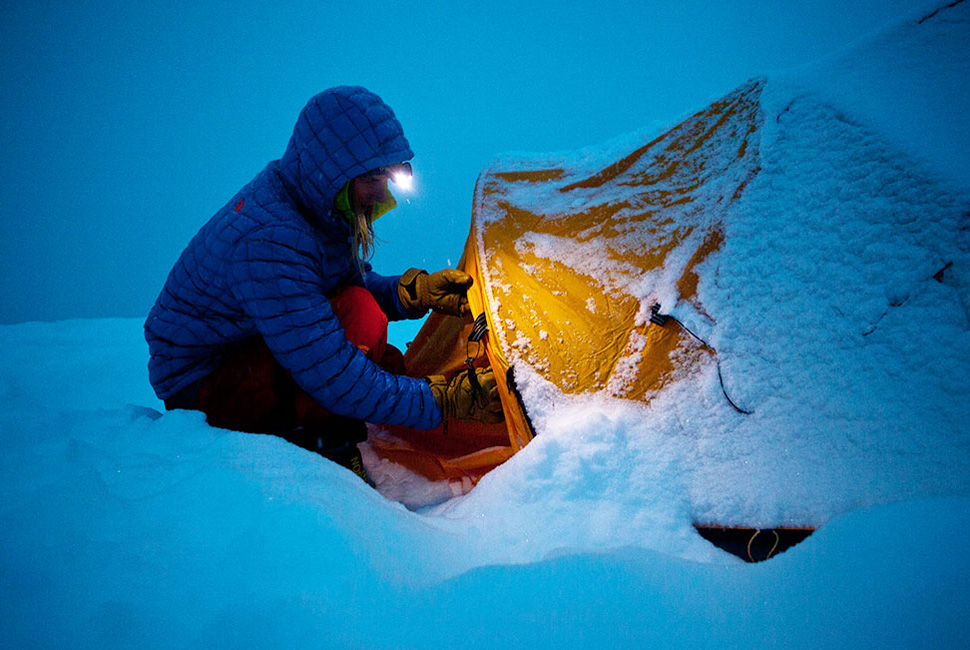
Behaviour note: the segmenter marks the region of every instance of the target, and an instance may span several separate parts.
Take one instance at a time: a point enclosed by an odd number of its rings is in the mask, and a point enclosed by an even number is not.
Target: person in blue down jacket
[[[270,163],[203,226],[176,262],[144,326],[150,351],[149,380],[166,407],[202,410],[212,425],[240,431],[275,434],[347,466],[365,476],[356,444],[367,436],[364,421],[429,429],[449,418],[501,421],[502,411],[491,370],[422,379],[404,376],[403,355],[387,343],[387,320],[424,317],[429,309],[461,317],[469,313],[466,294],[473,278],[452,268],[434,273],[412,268],[400,276],[386,277],[374,273],[366,262],[373,248],[373,221],[395,205],[386,185],[397,174],[409,175],[412,152],[393,111],[376,95],[360,87],[334,87],[313,97],[302,111],[283,157]]]

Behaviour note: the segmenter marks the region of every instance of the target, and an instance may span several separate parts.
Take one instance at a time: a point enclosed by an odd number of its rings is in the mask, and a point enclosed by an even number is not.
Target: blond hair
[[[363,211],[354,210],[352,213],[351,225],[353,232],[353,248],[358,266],[363,274],[364,270],[364,264],[373,256],[376,243],[373,227],[370,214],[371,210]]]

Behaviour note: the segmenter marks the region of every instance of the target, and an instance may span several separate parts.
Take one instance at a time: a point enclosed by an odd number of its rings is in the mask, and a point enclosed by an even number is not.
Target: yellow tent
[[[700,364],[716,363],[716,352],[671,318],[663,318],[655,286],[677,286],[675,300],[688,302],[701,318],[710,318],[696,295],[704,261],[723,244],[721,216],[759,171],[756,135],[763,122],[759,101],[764,82],[754,80],[620,159],[606,160],[591,169],[591,152],[550,163],[549,159],[496,164],[479,175],[471,225],[460,266],[476,280],[468,297],[474,314],[488,327],[481,341],[470,340],[475,322],[432,314],[406,353],[407,371],[415,376],[456,373],[470,358],[475,366],[491,365],[499,381],[507,422],[491,426],[455,422],[433,433],[396,428],[372,444],[378,455],[433,480],[452,480],[467,490],[484,474],[524,447],[535,434],[514,385],[516,365],[526,364],[565,393],[605,391],[615,397],[647,402],[662,389]]]

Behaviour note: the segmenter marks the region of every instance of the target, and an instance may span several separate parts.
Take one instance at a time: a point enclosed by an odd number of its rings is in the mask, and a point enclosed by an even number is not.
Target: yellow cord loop
[[[751,562],[756,562],[759,561],[755,559],[752,554],[752,545],[754,541],[762,531],[758,528],[752,535],[747,545],[747,554]],[[774,534],[775,539],[774,544],[763,560],[767,560],[770,559],[779,546],[780,540],[780,536],[775,528],[769,531]]]

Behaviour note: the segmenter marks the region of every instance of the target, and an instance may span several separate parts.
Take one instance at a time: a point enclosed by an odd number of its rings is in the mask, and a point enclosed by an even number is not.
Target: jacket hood
[[[390,107],[375,94],[359,86],[342,86],[326,90],[311,98],[300,114],[285,152],[279,162],[281,178],[291,194],[302,203],[302,207],[322,222],[331,211],[337,192],[354,177],[380,167],[410,160],[413,155],[399,122]]]

